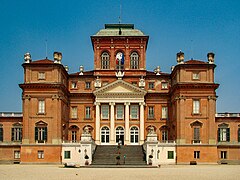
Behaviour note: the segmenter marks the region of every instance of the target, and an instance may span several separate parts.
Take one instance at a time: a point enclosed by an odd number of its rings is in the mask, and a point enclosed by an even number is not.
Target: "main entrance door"
[[[116,128],[116,143],[121,143],[119,144],[124,145],[124,131],[123,127],[120,127],[120,126]]]

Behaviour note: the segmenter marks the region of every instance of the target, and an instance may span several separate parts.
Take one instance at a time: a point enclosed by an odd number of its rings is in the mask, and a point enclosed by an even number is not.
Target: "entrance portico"
[[[95,142],[98,144],[106,144],[106,142],[102,142],[100,136],[101,128],[108,124],[110,128],[110,139],[109,144],[116,144],[119,139],[125,144],[131,144],[130,139],[130,124],[138,127],[139,131],[138,130],[139,136],[134,137],[134,144],[143,144],[144,140],[144,104],[145,106],[144,98],[146,91],[133,85],[122,80],[116,80],[114,82],[96,90],[93,94],[97,97],[95,98],[96,112],[96,121],[95,128],[96,126]],[[123,134],[117,137],[117,133],[119,133],[119,129],[116,129],[120,126],[125,128],[122,129]],[[124,142],[122,139],[124,136]],[[136,137],[139,138],[136,141]]]

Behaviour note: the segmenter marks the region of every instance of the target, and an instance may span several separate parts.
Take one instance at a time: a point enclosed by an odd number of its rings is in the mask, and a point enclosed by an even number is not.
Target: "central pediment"
[[[120,79],[121,80],[117,80],[105,86],[94,91],[93,94],[98,97],[101,96],[109,97],[110,96],[145,96],[146,92],[146,91],[129,83],[124,81]]]

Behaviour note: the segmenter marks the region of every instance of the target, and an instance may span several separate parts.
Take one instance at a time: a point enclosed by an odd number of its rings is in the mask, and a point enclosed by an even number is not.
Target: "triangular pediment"
[[[100,88],[93,92],[95,96],[102,95],[106,95],[106,96],[110,94],[113,95],[113,94],[118,95],[136,95],[140,95],[144,96],[146,93],[146,91],[129,83],[122,80],[117,80],[113,82],[101,88]]]

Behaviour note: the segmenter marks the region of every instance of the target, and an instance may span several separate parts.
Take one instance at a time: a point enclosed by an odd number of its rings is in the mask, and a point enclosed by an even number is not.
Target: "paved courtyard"
[[[70,179],[95,180],[108,180],[106,179],[123,180],[127,179],[134,180],[138,180],[142,179],[147,180],[162,180],[166,179],[181,180],[181,179],[188,180],[195,180],[199,179],[204,180],[240,180],[240,165],[202,165],[192,166],[188,165],[184,166],[180,165],[164,166],[160,168],[61,168],[55,165],[0,165],[0,180],[4,179],[8,180],[17,179],[19,180],[24,179],[29,179],[33,180],[37,179],[41,179],[48,180],[46,179],[56,180],[65,179],[72,180]]]

